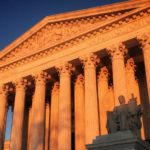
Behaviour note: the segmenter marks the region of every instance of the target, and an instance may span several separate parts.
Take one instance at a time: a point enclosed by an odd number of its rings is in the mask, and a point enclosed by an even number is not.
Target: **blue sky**
[[[126,1],[124,0],[0,0],[0,50],[2,49],[13,41],[22,34],[39,21],[46,16],[70,11],[83,9],[102,5],[109,4],[122,1]],[[10,134],[12,115],[11,110],[9,110],[8,113],[7,121],[6,134],[6,139],[10,139]]]

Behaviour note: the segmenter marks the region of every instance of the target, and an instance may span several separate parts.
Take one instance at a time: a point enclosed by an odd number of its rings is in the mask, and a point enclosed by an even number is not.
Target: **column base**
[[[94,141],[93,139],[93,144],[90,144],[86,145],[87,150],[150,150],[150,145],[148,144],[144,141],[143,141],[134,135],[133,134],[131,131],[121,131],[123,132],[119,132],[112,134],[102,136],[98,136]]]

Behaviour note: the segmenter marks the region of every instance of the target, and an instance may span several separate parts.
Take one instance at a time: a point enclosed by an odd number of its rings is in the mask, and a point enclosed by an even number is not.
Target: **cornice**
[[[61,51],[65,48],[67,48],[83,41],[97,35],[98,34],[104,34],[106,31],[107,33],[115,28],[115,29],[122,25],[127,24],[130,22],[134,22],[133,21],[141,18],[142,17],[146,16],[150,13],[149,8],[150,7],[144,7],[146,8],[141,8],[137,10],[135,10],[129,13],[119,17],[118,19],[114,19],[114,20],[100,25],[89,31],[83,34],[79,35],[78,36],[63,42],[53,46],[53,47],[41,50],[38,51],[33,54],[32,55],[25,58],[20,58],[22,59],[15,61],[17,62],[12,62],[4,66],[0,66],[1,68],[1,72],[8,69],[9,68],[11,68],[22,65],[23,64],[31,61],[36,60],[40,58],[48,55],[51,54],[55,53],[61,50]]]
[[[111,12],[124,10],[133,9],[140,7],[142,7],[150,3],[150,1],[148,0],[137,1],[131,0],[131,1],[116,3],[108,5],[96,7],[95,8],[91,8],[83,10],[75,11],[67,13],[64,13],[56,15],[48,16],[43,19],[30,29],[5,48],[0,52],[0,58],[7,54],[9,52],[20,44],[34,34],[47,24],[53,22],[59,22],[72,19],[80,18],[89,16],[94,15],[107,13],[111,13]]]

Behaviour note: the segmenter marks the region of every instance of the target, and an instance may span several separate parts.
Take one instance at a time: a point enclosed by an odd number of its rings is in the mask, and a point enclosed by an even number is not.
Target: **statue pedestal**
[[[112,134],[107,135],[99,136],[94,140],[93,139],[93,144],[86,145],[87,150],[150,150],[150,145],[148,144],[144,141],[143,141],[134,135],[133,134],[131,131],[121,131],[123,132],[119,132]]]

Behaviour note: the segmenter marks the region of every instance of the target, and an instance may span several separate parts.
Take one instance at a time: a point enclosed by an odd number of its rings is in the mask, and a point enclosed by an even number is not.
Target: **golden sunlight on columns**
[[[141,45],[141,47],[143,51],[144,60],[145,68],[146,76],[147,84],[149,99],[149,105],[150,103],[150,33],[146,33],[148,34],[145,34],[138,36],[138,39]]]
[[[0,150],[3,150],[4,143],[5,133],[6,120],[7,112],[7,107],[8,103],[7,99],[8,87],[3,85],[0,85]]]
[[[50,103],[48,103],[50,102],[46,103],[45,116],[45,150],[49,150],[49,135],[50,131],[49,133],[50,125]]]
[[[32,126],[31,131],[32,129],[31,143],[31,150],[44,150],[44,140],[45,136],[44,132],[45,124],[45,99],[46,81],[47,73],[42,71],[36,75],[35,76],[35,94],[34,101],[32,107]]]
[[[101,69],[98,76],[98,94],[99,110],[99,120],[100,130],[100,134],[103,135],[107,134],[106,124],[107,120],[106,112],[109,110],[109,104],[110,106],[108,99],[108,69],[105,67],[101,68]]]
[[[91,144],[94,139],[99,135],[99,127],[98,110],[98,105],[97,92],[96,75],[96,65],[99,61],[99,60],[96,55],[95,55],[92,53],[89,54],[81,58],[81,60],[84,66],[85,85],[85,143],[87,144]]]
[[[135,94],[137,98],[137,104],[141,104],[140,92],[138,80],[135,80]]]
[[[50,125],[50,150],[58,150],[58,116],[59,100],[59,82],[55,82],[51,92],[51,110]]]
[[[137,85],[138,87],[137,81],[135,79],[135,64],[133,58],[131,58],[127,60],[126,67],[126,73],[127,87],[127,98],[128,102],[130,98],[131,99],[132,96],[130,95],[133,94],[135,95],[133,96],[137,98],[137,102],[139,105],[140,101],[140,99],[137,89],[138,91],[137,87],[138,89]]]
[[[109,111],[112,111],[114,109],[115,105],[114,92],[113,86],[109,86],[108,89],[108,95],[109,107]]]
[[[85,150],[85,117],[84,112],[85,114],[84,109],[85,105],[84,86],[84,78],[82,74],[79,74],[77,77],[77,78],[75,82],[75,97],[74,101],[75,111],[75,149],[78,150]]]
[[[122,44],[115,45],[107,49],[108,54],[110,54],[112,61],[113,78],[114,91],[115,101],[115,106],[119,105],[118,98],[118,97],[122,95],[123,96],[126,98],[127,98],[127,94],[126,81],[125,66],[124,61],[124,56],[127,52],[127,50],[123,44],[121,43]]]
[[[58,69],[60,76],[60,86],[59,103],[59,117],[58,138],[58,150],[71,150],[71,85],[70,80],[71,75],[72,65],[68,63],[66,63],[63,65],[58,67]]]
[[[131,58],[127,60],[126,67],[126,74],[127,84],[127,88],[128,100],[132,98],[131,94],[133,94],[134,97],[137,98],[137,102],[138,106],[140,104],[140,100],[139,87],[137,80],[135,78],[135,64],[133,58]],[[144,131],[143,122],[143,116],[142,118],[142,122],[141,135],[142,139],[145,139]]]
[[[27,82],[25,79],[21,79],[17,81],[16,82],[15,84],[16,88],[16,92],[14,105],[14,109],[12,125],[11,135],[10,146],[10,150],[21,150],[22,148],[22,140],[23,126],[25,105],[25,90]]]

